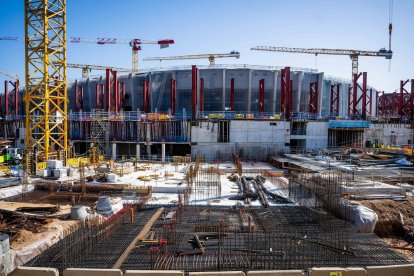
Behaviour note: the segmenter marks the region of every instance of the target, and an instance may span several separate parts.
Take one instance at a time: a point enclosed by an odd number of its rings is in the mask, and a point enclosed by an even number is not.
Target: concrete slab
[[[390,275],[395,276],[399,276],[414,275],[414,264],[407,264],[409,265],[404,265],[384,266],[369,266],[366,268],[368,276],[386,276]]]
[[[230,276],[245,276],[244,272],[240,271],[224,271],[220,272],[191,272],[190,271],[189,276],[215,276],[219,275]]]
[[[177,271],[171,270],[172,271],[164,270],[126,270],[124,274],[124,276],[168,276],[183,276],[185,272],[181,271]]]
[[[19,267],[9,275],[14,276],[59,276],[59,272],[58,270],[54,268],[38,267],[27,267],[19,266]]]
[[[304,275],[304,271],[300,270],[275,270],[271,271],[249,271],[247,274],[247,276],[302,276]]]
[[[123,274],[121,270],[119,269],[101,269],[81,268],[68,268],[63,272],[63,276],[122,276]]]

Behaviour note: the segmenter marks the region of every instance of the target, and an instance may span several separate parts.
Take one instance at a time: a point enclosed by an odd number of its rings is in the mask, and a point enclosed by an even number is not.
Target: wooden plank
[[[136,243],[141,240],[145,238],[153,225],[156,221],[161,215],[164,211],[164,208],[159,208],[157,211],[145,225],[141,230],[139,233],[125,250],[118,259],[116,263],[114,264],[112,268],[115,269],[120,269],[122,265],[127,258],[130,253],[134,248]]]

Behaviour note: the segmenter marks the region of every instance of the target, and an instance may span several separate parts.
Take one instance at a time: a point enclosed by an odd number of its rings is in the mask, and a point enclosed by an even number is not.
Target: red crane
[[[160,49],[167,48],[170,44],[174,44],[174,40],[170,39],[164,39],[153,41],[144,40],[138,39],[128,39],[106,38],[102,38],[90,39],[75,37],[71,37],[69,42],[74,43],[89,43],[102,45],[113,44],[129,44],[132,49],[132,71],[137,73],[138,69],[138,51],[141,50],[141,44],[155,44],[160,45]]]
[[[152,41],[147,40],[135,39],[128,39],[106,38],[97,38],[93,39],[76,37],[71,37],[68,42],[75,43],[86,43],[102,45],[115,44],[128,44],[132,49],[132,71],[137,73],[138,69],[138,51],[141,50],[141,44],[154,44],[159,45],[161,49],[169,47],[170,44],[174,44],[174,40],[170,39],[164,39]],[[0,41],[1,40],[24,41],[24,39],[19,37],[0,37]]]

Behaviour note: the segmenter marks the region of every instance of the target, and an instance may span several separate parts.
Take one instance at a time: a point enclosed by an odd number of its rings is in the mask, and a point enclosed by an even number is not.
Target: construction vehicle
[[[164,60],[177,60],[196,59],[208,59],[210,64],[211,65],[215,65],[215,59],[218,58],[225,58],[234,57],[238,59],[240,58],[240,53],[237,51],[231,51],[230,53],[216,54],[205,54],[185,55],[175,56],[155,57],[151,57],[143,59],[145,61],[160,61],[160,62]]]
[[[11,141],[7,140],[1,140],[0,143],[0,164],[3,165],[14,164],[20,164],[23,158],[23,149],[11,147]]]

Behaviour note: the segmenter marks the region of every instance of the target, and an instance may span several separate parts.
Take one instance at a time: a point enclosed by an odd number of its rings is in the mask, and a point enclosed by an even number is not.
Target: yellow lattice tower
[[[25,26],[26,92],[25,100],[26,104],[26,150],[31,151],[36,150],[43,155],[45,160],[56,158],[66,161],[68,145],[67,136],[67,116],[66,71],[66,0],[25,0]]]

